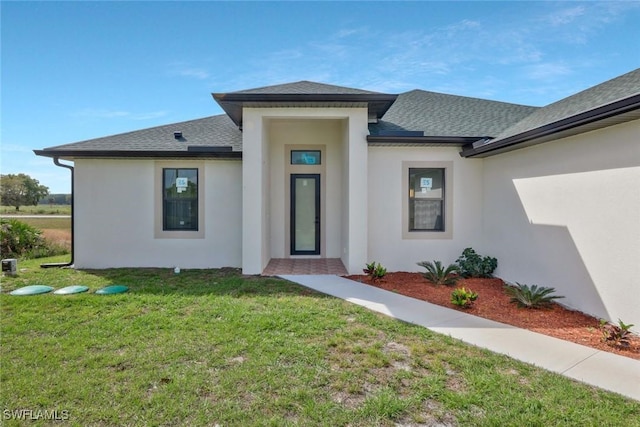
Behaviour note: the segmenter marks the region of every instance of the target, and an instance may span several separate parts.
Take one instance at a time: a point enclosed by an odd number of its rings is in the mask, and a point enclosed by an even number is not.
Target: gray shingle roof
[[[54,150],[59,152],[70,151],[154,151],[187,151],[189,146],[231,146],[233,151],[242,151],[242,134],[226,114],[209,117],[166,125],[109,136],[47,148],[43,151]],[[182,132],[182,138],[178,139],[174,138],[174,132]]]
[[[638,108],[636,98],[640,98],[640,68],[542,108],[417,90],[404,93],[399,96],[304,81],[218,95],[221,105],[225,105],[224,96],[229,95],[237,97],[241,101],[228,101],[230,111],[239,108],[236,124],[229,115],[220,115],[161,126],[37,150],[36,154],[48,156],[77,152],[100,155],[106,155],[112,152],[124,156],[129,152],[133,156],[148,153],[173,153],[190,152],[189,147],[229,147],[239,156],[242,150],[242,133],[238,128],[242,115],[243,99],[264,98],[269,103],[271,95],[280,102],[304,101],[306,95],[314,102],[319,103],[342,99],[365,102],[383,117],[377,123],[368,125],[372,136],[389,136],[395,132],[406,137],[413,131],[426,137],[493,137],[494,139],[478,148],[467,146],[462,155],[466,157],[491,152],[503,145],[519,146],[521,137],[538,138],[537,136],[529,137],[540,129],[553,129],[564,122],[623,103],[634,102],[629,108]],[[597,126],[601,127],[613,123],[601,120]],[[182,138],[176,139],[173,132],[182,132]],[[621,120],[630,118],[619,116]]]
[[[544,107],[500,133],[493,142],[497,142],[503,139],[554,123],[567,118],[578,115],[629,97],[640,94],[640,68],[605,82],[563,99]]]
[[[424,136],[456,136],[471,137],[494,136],[536,111],[538,107],[528,106],[418,90],[414,90],[399,95],[396,101],[378,123],[369,125],[371,135],[380,135],[388,132],[399,131],[424,131]]]
[[[235,92],[221,93],[212,93],[213,97],[237,126],[242,127],[243,111],[244,107],[261,108],[268,108],[325,107],[350,108],[367,106],[369,116],[380,118],[396,100],[397,95],[386,94],[345,87],[305,81],[264,87]]]
[[[296,82],[284,84],[268,86],[257,88],[232,92],[232,94],[335,94],[376,94],[380,92],[375,92],[339,86],[326,84],[307,81],[300,81]]]

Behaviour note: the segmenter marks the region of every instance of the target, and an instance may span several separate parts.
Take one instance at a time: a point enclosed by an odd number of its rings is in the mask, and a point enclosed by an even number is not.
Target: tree
[[[3,206],[14,206],[18,212],[20,206],[29,205],[37,205],[38,201],[49,194],[49,188],[43,185],[40,185],[39,181],[25,174],[16,174],[0,175],[0,201]]]

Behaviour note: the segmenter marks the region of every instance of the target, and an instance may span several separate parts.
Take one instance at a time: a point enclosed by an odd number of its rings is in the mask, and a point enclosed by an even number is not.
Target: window
[[[291,165],[321,165],[321,150],[291,150]]]
[[[198,231],[198,169],[189,169],[163,168],[163,230],[177,230]]]
[[[402,161],[402,239],[453,239],[453,161]]]
[[[445,208],[444,201],[445,192],[444,189],[444,169],[440,168],[409,168],[409,231],[444,231],[445,227],[444,212]]]

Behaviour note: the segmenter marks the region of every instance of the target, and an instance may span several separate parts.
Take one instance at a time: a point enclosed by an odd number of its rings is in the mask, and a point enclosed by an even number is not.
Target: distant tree
[[[25,174],[21,173],[16,175],[14,174],[0,175],[0,201],[3,206],[14,206],[18,212],[20,206],[31,205],[37,205],[39,200],[49,195],[49,188],[43,185],[40,185],[39,181]]]

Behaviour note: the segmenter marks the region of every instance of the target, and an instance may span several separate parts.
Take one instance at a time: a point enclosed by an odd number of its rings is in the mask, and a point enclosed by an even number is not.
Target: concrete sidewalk
[[[488,350],[507,355],[515,359],[532,364],[582,382],[624,395],[636,400],[640,400],[640,361],[606,352],[464,313],[366,285],[334,275],[281,275],[280,277],[326,294],[331,295],[398,319],[425,327],[437,333],[441,333]]]

